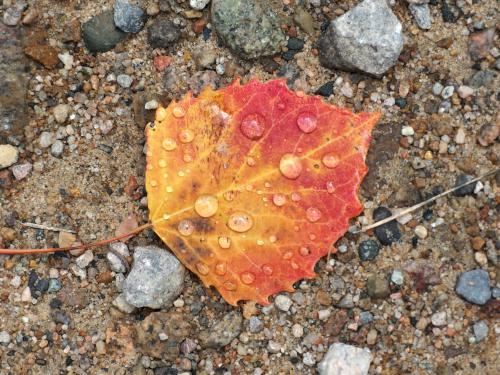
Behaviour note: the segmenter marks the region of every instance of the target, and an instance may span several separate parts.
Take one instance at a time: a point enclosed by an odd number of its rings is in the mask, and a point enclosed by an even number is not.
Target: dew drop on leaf
[[[215,269],[215,273],[221,276],[225,275],[227,271],[227,267],[226,263],[222,262],[220,262],[216,264]]]
[[[222,236],[218,238],[218,243],[220,247],[224,249],[228,249],[229,248],[231,244],[231,239],[228,237]]]
[[[273,270],[272,266],[268,265],[263,265],[262,268],[263,273],[269,276],[273,274]]]
[[[284,205],[286,202],[286,197],[282,194],[278,193],[273,195],[273,202],[276,206],[280,207]]]
[[[255,276],[253,273],[249,272],[243,272],[240,276],[243,283],[248,285],[253,283],[255,280]]]
[[[310,252],[309,248],[305,247],[300,247],[299,252],[300,255],[303,256],[307,256],[311,253]]]
[[[202,217],[211,217],[217,212],[218,208],[218,201],[216,197],[211,195],[201,195],[196,199],[194,207],[195,211]]]
[[[250,157],[248,157],[247,160],[247,165],[250,166],[255,166],[256,163],[254,158]]]
[[[301,200],[301,195],[298,193],[297,192],[293,192],[291,195],[291,197],[292,201],[297,202]]]
[[[191,162],[193,161],[193,157],[188,153],[185,153],[183,156],[183,161],[187,163]]]
[[[322,163],[328,168],[335,168],[340,162],[339,158],[334,155],[330,154],[325,154],[322,159]]]
[[[177,142],[172,138],[165,138],[162,143],[162,147],[167,151],[171,151],[176,149],[177,147]]]
[[[181,220],[178,225],[178,230],[180,234],[184,236],[188,236],[192,234],[194,230],[194,225],[192,221],[187,219],[183,219],[185,220]]]
[[[317,120],[316,116],[308,112],[304,112],[300,114],[299,115],[297,119],[297,124],[300,130],[305,133],[310,133],[316,129],[317,127]]]
[[[234,212],[229,218],[227,223],[228,227],[234,231],[239,232],[245,232],[249,230],[250,230],[253,225],[253,219],[247,214],[243,212]]]
[[[181,143],[189,143],[193,141],[194,137],[194,132],[189,129],[184,129],[180,131],[178,136]]]
[[[175,118],[181,118],[185,116],[185,111],[182,107],[178,106],[177,106],[173,108],[172,112]]]
[[[293,257],[293,253],[290,251],[288,251],[283,254],[283,258],[284,260],[288,260],[292,258]]]
[[[243,119],[241,123],[240,128],[244,136],[251,140],[256,140],[262,137],[264,133],[265,129],[265,121],[260,114],[252,114],[247,116]]]
[[[279,168],[281,173],[287,178],[291,179],[295,179],[299,177],[302,171],[302,164],[298,156],[288,153],[283,155],[280,161]]]
[[[203,263],[200,262],[196,264],[196,268],[199,273],[203,275],[207,275],[209,273],[209,269],[208,266]]]
[[[223,285],[226,290],[231,291],[232,291],[236,290],[236,284],[230,281],[225,281]]]
[[[166,161],[164,159],[160,159],[158,162],[159,167],[161,168],[165,168],[167,165]]]
[[[150,184],[153,188],[154,187],[158,186],[158,182],[155,180],[151,180]]]
[[[168,193],[172,193],[174,190],[172,186],[168,186],[167,185],[166,190]]]
[[[269,242],[271,243],[275,243],[277,241],[277,237],[273,235],[272,234],[269,238]]]
[[[321,217],[321,212],[318,208],[314,207],[309,207],[306,211],[306,216],[308,221],[313,222],[317,222]]]

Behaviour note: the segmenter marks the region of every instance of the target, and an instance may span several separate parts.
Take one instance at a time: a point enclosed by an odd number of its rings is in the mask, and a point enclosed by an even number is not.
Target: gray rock
[[[488,327],[487,323],[483,320],[481,320],[473,325],[473,329],[475,340],[476,342],[480,342],[483,341],[487,338],[488,334]]]
[[[51,132],[47,132],[45,131],[40,134],[40,135],[38,143],[39,143],[40,147],[44,148],[48,148],[49,147],[53,144],[55,140],[55,135]]]
[[[26,3],[22,2],[19,3],[6,9],[5,10],[3,16],[3,22],[5,25],[12,26],[16,26],[19,22],[22,16],[22,12],[26,7]]]
[[[11,145],[7,144],[0,144],[0,169],[6,168],[12,165],[17,162],[19,156],[19,152],[17,148]]]
[[[133,266],[124,283],[123,288],[124,297],[128,303],[137,307],[148,307],[156,309],[169,306],[182,291],[184,283],[185,269],[175,256],[166,250],[155,246],[137,247],[134,253],[134,261]]]
[[[167,19],[162,17],[158,17],[148,29],[148,40],[151,47],[156,48],[167,48],[179,40],[181,34],[179,28],[171,21]]]
[[[477,182],[462,187],[458,189],[453,192],[453,195],[459,197],[464,197],[464,196],[473,194],[476,186]],[[457,187],[466,183],[474,179],[474,177],[470,175],[463,174],[459,174],[461,175],[458,175],[455,181],[454,187]]]
[[[319,375],[367,375],[372,359],[372,354],[368,348],[361,348],[341,343],[335,343],[330,346],[328,351],[322,360],[318,365],[318,369]]]
[[[200,345],[205,348],[219,348],[228,344],[241,333],[242,317],[238,311],[232,311],[224,316],[221,321],[217,321],[208,331],[204,331],[199,334]]]
[[[246,59],[253,59],[265,56],[273,55],[279,53],[286,42],[277,17],[270,7],[268,1],[258,0],[213,0],[211,11],[212,23],[217,33],[227,46],[237,54]]]
[[[60,157],[62,154],[64,149],[64,145],[62,141],[61,140],[57,140],[52,144],[51,149],[51,154],[55,157]]]
[[[447,315],[445,311],[442,311],[432,314],[431,319],[432,324],[437,327],[441,327],[446,325],[447,321]]]
[[[189,0],[189,4],[191,8],[198,10],[203,10],[210,1],[211,0]]]
[[[29,163],[18,164],[12,167],[12,172],[16,180],[21,180],[27,177],[28,175],[31,171],[33,167],[32,163],[27,162]],[[1,156],[0,154],[0,158],[1,160]],[[1,163],[0,161],[0,165],[1,167]]]
[[[113,48],[126,37],[126,34],[116,27],[114,23],[114,11],[108,10],[92,18],[82,25],[82,35],[86,48],[92,53],[109,51]]]
[[[500,297],[500,288],[496,287],[494,288],[492,288],[492,298],[499,299]]]
[[[263,328],[263,324],[261,320],[257,317],[256,316],[252,316],[249,320],[249,328],[250,332],[255,333],[259,333]]]
[[[496,74],[493,71],[489,70],[480,70],[475,73],[468,79],[466,83],[471,87],[474,88],[479,88],[483,86],[485,86],[489,84]]]
[[[400,270],[394,270],[391,274],[391,282],[399,286],[403,285],[404,281],[404,275],[402,271]]]
[[[354,307],[354,303],[352,294],[348,293],[339,301],[338,306],[338,307],[343,308],[349,309]]]
[[[136,307],[128,303],[125,298],[123,294],[119,294],[113,301],[112,303],[116,308],[125,313],[129,314],[134,312],[136,308]]]
[[[401,24],[388,6],[385,0],[365,0],[348,12],[332,21],[325,32],[318,41],[320,61],[323,65],[329,68],[336,68],[351,71],[359,71],[379,77],[395,64],[403,47],[403,37]]]
[[[413,16],[420,29],[427,30],[431,29],[432,21],[428,4],[410,4],[409,9]]]
[[[277,295],[275,298],[274,303],[278,309],[285,312],[289,311],[290,307],[291,307],[292,301],[288,296],[282,295]]]
[[[455,290],[457,294],[469,302],[479,305],[484,305],[491,297],[491,291],[489,283],[489,276],[487,272],[481,269],[476,269],[474,270],[468,271],[461,274],[458,279]]]
[[[371,312],[367,311],[362,311],[359,315],[359,321],[361,325],[365,325],[371,323],[374,319],[373,315]]]
[[[133,78],[128,75],[124,74],[119,74],[116,79],[118,84],[123,88],[128,88],[132,85],[133,79]]]
[[[367,281],[366,286],[368,295],[372,298],[386,298],[390,293],[389,285],[388,280],[384,277],[380,277],[376,275],[371,277]]]
[[[116,0],[114,7],[114,22],[117,28],[127,33],[136,33],[140,31],[144,26],[147,19],[147,16],[143,9],[138,6],[130,4],[127,0]]]
[[[10,334],[6,331],[1,331],[0,334],[0,344],[4,344],[7,345],[10,343],[11,339]]]

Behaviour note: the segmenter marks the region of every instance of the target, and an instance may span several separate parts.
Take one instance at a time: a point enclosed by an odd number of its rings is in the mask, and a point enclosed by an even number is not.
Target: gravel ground
[[[500,154],[498,100],[499,72],[498,4],[495,0],[392,1],[393,24],[375,21],[373,27],[387,26],[391,44],[377,51],[377,72],[362,71],[366,58],[359,47],[342,62],[322,63],[333,41],[318,43],[321,35],[333,34],[329,23],[355,7],[356,1],[300,0],[231,2],[229,6],[244,11],[228,14],[221,11],[212,25],[211,7],[224,6],[225,0],[185,0],[136,1],[143,11],[123,1],[118,16],[109,1],[3,0],[0,10],[0,247],[16,248],[60,246],[110,237],[125,227],[148,220],[144,183],[144,127],[154,114],[154,108],[208,84],[219,87],[237,78],[286,78],[290,88],[323,95],[328,102],[362,111],[383,112],[367,159],[370,169],[360,192],[365,209],[352,225],[365,225],[498,167]],[[0,374],[315,374],[499,374],[499,322],[500,273],[498,269],[500,181],[499,173],[398,220],[363,234],[349,233],[337,243],[338,254],[317,264],[317,278],[296,283],[296,293],[282,293],[266,308],[247,301],[236,309],[208,290],[169,255],[149,271],[147,297],[139,289],[144,259],[150,246],[165,247],[152,231],[146,231],[123,245],[117,244],[85,253],[27,256],[0,256]],[[71,233],[24,227],[23,222],[68,229]],[[402,51],[395,35],[398,22],[402,25]],[[251,22],[242,29],[238,17],[246,12]],[[350,66],[356,73],[326,66]],[[175,280],[163,280],[167,271]],[[343,371],[341,353],[347,357]]]

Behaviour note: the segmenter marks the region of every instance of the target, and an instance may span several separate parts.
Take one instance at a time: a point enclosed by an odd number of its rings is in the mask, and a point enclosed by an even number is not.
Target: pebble
[[[211,18],[212,24],[218,35],[229,48],[244,59],[253,59],[265,56],[273,55],[279,53],[286,42],[285,37],[281,29],[279,20],[267,1],[261,0],[219,0],[212,3],[211,11]]]
[[[22,23],[25,25],[32,25],[38,19],[39,15],[38,10],[34,7],[30,7],[25,13],[25,14],[22,19]]]
[[[117,28],[114,23],[114,13],[111,9],[93,17],[82,25],[82,35],[86,48],[92,53],[108,51],[112,49],[126,37],[126,34]]]
[[[21,284],[21,280],[20,276],[16,275],[17,276],[14,276],[10,282],[10,285],[14,287],[14,288],[18,288]]]
[[[380,242],[384,245],[391,245],[392,243],[400,240],[402,236],[398,226],[397,221],[393,220],[389,222],[379,226],[374,229],[375,235]],[[391,211],[385,207],[381,206],[374,210],[373,214],[373,218],[375,222],[386,218],[392,215]]]
[[[371,329],[368,333],[367,335],[366,342],[369,345],[373,345],[377,342],[377,338],[378,334],[377,330],[373,329]]]
[[[341,343],[334,343],[329,347],[328,351],[322,360],[318,365],[318,369],[319,375],[367,375],[372,359],[372,354],[368,348],[361,348]]]
[[[74,244],[76,240],[76,236],[72,233],[71,233],[64,231],[60,231],[58,237],[58,246],[61,247],[68,247]]]
[[[30,163],[22,163],[24,164],[20,164],[14,165],[11,169],[12,173],[14,176],[16,180],[21,180],[27,177],[31,171],[33,167],[34,166]],[[0,169],[2,164],[0,160]],[[1,156],[0,159],[1,161]]]
[[[53,278],[49,279],[48,289],[47,292],[50,293],[54,293],[60,290],[62,287],[60,280],[56,278]]]
[[[430,14],[430,10],[428,4],[410,4],[409,9],[419,27],[424,30],[429,30],[432,25],[432,19]]]
[[[123,294],[119,294],[113,301],[112,304],[121,311],[125,313],[131,314],[135,311],[136,307],[128,303]]]
[[[500,289],[499,287],[495,287],[491,289],[492,297],[492,298],[499,299],[500,299]]]
[[[454,87],[452,86],[445,86],[441,93],[441,97],[444,99],[448,99],[453,95],[454,91]]]
[[[91,251],[87,251],[83,253],[83,254],[76,258],[76,264],[79,268],[84,269],[93,261],[94,257],[93,252]]]
[[[453,195],[457,197],[464,197],[464,196],[473,194],[475,189],[476,183],[471,183],[471,184],[464,186],[453,192]],[[456,187],[468,182],[472,180],[474,177],[469,175],[463,174],[459,174],[461,175],[458,175],[455,181],[454,187]]]
[[[24,8],[25,7],[20,4],[19,5],[15,5],[7,8],[4,12],[3,17],[3,23],[6,25],[11,26],[15,26],[18,24],[21,19]]]
[[[279,353],[281,350],[281,345],[277,342],[273,340],[270,340],[268,343],[267,348],[268,352],[273,353]]]
[[[491,48],[493,47],[493,43],[495,35],[495,28],[490,28],[485,30],[484,30],[471,34],[469,40],[469,45],[468,47],[470,56],[473,61],[479,61],[489,56]]]
[[[277,295],[275,298],[274,303],[279,310],[286,312],[288,312],[290,308],[292,303],[291,299],[287,296],[283,295]]]
[[[128,88],[132,85],[133,79],[132,77],[126,74],[119,74],[116,78],[117,83],[123,88]]]
[[[389,296],[390,292],[389,285],[387,278],[376,275],[369,277],[366,283],[366,287],[368,295],[372,298],[379,299],[385,298]]]
[[[51,149],[51,155],[55,157],[60,157],[62,154],[64,150],[64,145],[62,141],[61,140],[57,140],[52,144]]]
[[[147,247],[137,247],[134,252],[134,260],[132,269],[128,275],[123,285],[123,291],[124,297],[128,303],[137,307],[149,307],[155,309],[169,307],[182,291],[184,285],[185,269],[175,256],[165,249],[153,246]]]
[[[334,82],[335,81],[330,81],[320,86],[316,92],[316,94],[320,95],[324,97],[328,97],[333,94]]]
[[[262,331],[263,327],[264,327],[262,322],[258,317],[254,316],[252,316],[249,320],[249,328],[250,332],[254,333],[258,333]]]
[[[58,54],[58,59],[63,63],[64,67],[64,69],[68,70],[72,69],[74,63],[74,59],[72,55],[68,52],[63,52],[65,53]]]
[[[487,338],[488,334],[488,327],[487,323],[483,320],[481,320],[473,325],[473,333],[474,331],[475,342],[478,343],[483,341]]]
[[[395,64],[403,48],[403,40],[402,25],[393,13],[385,0],[364,0],[348,12],[341,16],[334,19],[320,38],[318,42],[320,63],[329,68],[336,68],[351,71],[356,70],[376,76],[381,76]]]
[[[403,285],[404,281],[404,275],[402,271],[400,270],[394,270],[391,274],[391,282],[399,286]]]
[[[299,5],[295,10],[294,16],[293,19],[296,24],[304,31],[308,34],[310,35],[314,35],[315,31],[314,24],[315,24],[315,20],[314,19],[309,12]]]
[[[476,251],[474,254],[474,258],[477,263],[481,266],[483,267],[487,266],[488,262],[488,258],[487,258],[486,254],[480,251]]]
[[[500,134],[500,124],[498,123],[496,124],[485,124],[480,128],[479,133],[477,137],[477,141],[481,146],[486,147],[495,143]]]
[[[14,164],[18,161],[19,156],[19,152],[17,148],[9,144],[0,144],[0,169],[6,168]]]
[[[477,89],[484,86],[488,85],[495,75],[492,71],[488,70],[480,70],[475,73],[466,81],[467,85],[473,88]]]
[[[70,106],[66,104],[58,104],[58,105],[54,107],[53,112],[54,117],[56,121],[60,124],[62,124],[66,122],[70,110]]]
[[[432,324],[437,327],[441,327],[446,325],[447,321],[447,315],[445,311],[440,311],[442,312],[437,312],[433,314],[432,313],[431,320]]]
[[[171,21],[167,19],[162,17],[158,17],[148,28],[148,40],[151,47],[156,48],[167,48],[171,46],[178,41],[181,35],[179,28]]]
[[[304,332],[304,330],[303,326],[297,323],[295,323],[292,327],[292,335],[297,338],[299,338],[303,336]]]
[[[53,144],[55,140],[55,136],[54,133],[45,131],[40,134],[40,136],[38,142],[41,148],[47,148],[49,147]]]
[[[191,8],[198,10],[203,10],[207,5],[210,1],[211,0],[189,0],[189,4]]]
[[[358,251],[359,256],[362,261],[370,261],[375,259],[379,253],[380,249],[380,246],[378,242],[374,240],[369,239],[369,240],[362,241],[359,246]]]
[[[457,294],[469,302],[479,305],[483,305],[491,299],[491,291],[489,283],[490,281],[488,273],[481,269],[476,269],[462,273],[459,277],[455,289]]]
[[[469,97],[474,93],[474,89],[468,86],[464,85],[460,85],[457,90],[457,92],[460,98],[465,99]]]
[[[111,270],[118,273],[124,273],[127,271],[127,267],[119,256],[112,252],[108,252],[106,255]]]
[[[0,334],[0,344],[7,345],[11,342],[11,338],[9,333],[6,331],[1,331]]]
[[[202,331],[199,335],[199,340],[202,347],[207,348],[220,348],[228,344],[240,334],[243,319],[241,313],[238,311],[231,311],[225,315],[222,319],[216,320],[213,326],[207,331]]]
[[[31,302],[32,299],[31,290],[29,286],[25,288],[24,288],[21,295],[21,301],[24,302]]]
[[[402,135],[405,136],[413,136],[415,133],[414,129],[410,126],[403,126],[401,132]]]
[[[428,234],[428,232],[425,226],[421,225],[417,225],[414,230],[415,234],[418,238],[423,239],[427,238]]]
[[[147,110],[157,109],[159,105],[159,103],[157,101],[153,99],[145,103],[145,107],[143,107]]]
[[[435,82],[432,88],[432,90],[433,94],[437,96],[441,95],[442,92],[444,88],[442,84],[439,82]]]
[[[365,325],[371,323],[374,319],[373,315],[371,312],[367,311],[362,311],[359,315],[359,322],[361,325]]]
[[[454,138],[454,140],[456,144],[464,144],[466,139],[466,135],[465,131],[463,127],[459,127],[456,134]]]
[[[114,7],[114,22],[117,28],[127,33],[137,33],[143,28],[145,23],[147,19],[147,16],[143,9],[138,6],[130,4],[127,0],[116,0]]]

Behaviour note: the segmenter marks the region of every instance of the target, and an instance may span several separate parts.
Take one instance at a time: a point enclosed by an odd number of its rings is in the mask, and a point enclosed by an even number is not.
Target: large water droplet
[[[292,258],[293,257],[293,253],[290,251],[288,251],[283,254],[283,258],[284,260],[288,260]]]
[[[173,108],[172,112],[175,118],[181,118],[185,116],[185,111],[182,107],[178,106],[177,106]]]
[[[165,138],[162,143],[162,146],[165,150],[170,151],[171,151],[177,148],[177,142],[172,138]]]
[[[335,192],[335,187],[333,181],[327,181],[326,184],[326,188],[327,192],[331,194],[331,193]]]
[[[255,276],[253,273],[246,271],[248,272],[244,272],[240,275],[241,281],[245,284],[252,284],[255,280]]]
[[[310,207],[306,210],[306,214],[307,220],[309,220],[311,222],[316,222],[320,219],[322,215],[320,210],[318,208],[314,207]]]
[[[310,252],[309,248],[305,247],[300,247],[299,252],[300,255],[303,256],[307,256],[311,253]]]
[[[215,269],[215,273],[221,276],[225,275],[227,271],[227,267],[226,263],[222,262],[220,262],[216,264]]]
[[[262,270],[264,274],[269,276],[273,274],[273,270],[272,266],[266,264],[262,266]]]
[[[332,154],[325,154],[322,159],[322,163],[328,168],[335,168],[340,162],[339,158]]]
[[[209,272],[210,271],[208,266],[203,263],[200,262],[196,264],[196,268],[198,272],[202,275],[207,275]]]
[[[245,232],[249,230],[253,225],[253,219],[247,214],[243,212],[235,212],[229,217],[228,222],[227,224],[229,228],[237,232]]]
[[[192,155],[188,153],[184,153],[183,157],[183,161],[187,163],[189,163],[193,161],[193,157]]]
[[[164,107],[159,107],[156,112],[156,120],[158,121],[162,121],[166,118],[167,112]]]
[[[233,291],[236,290],[236,284],[230,281],[227,281],[223,283],[224,288],[229,291]]]
[[[184,236],[188,236],[192,234],[195,228],[194,229],[194,225],[192,221],[187,219],[183,219],[185,220],[181,220],[178,225],[178,230],[180,234]]]
[[[222,236],[218,238],[218,242],[220,247],[224,249],[228,249],[231,245],[231,239],[228,237]]]
[[[286,199],[285,195],[278,193],[273,195],[273,203],[277,206],[279,207],[284,205],[286,203]]]
[[[300,113],[297,119],[297,124],[299,128],[299,129],[305,133],[310,133],[316,129],[317,127],[317,120],[316,116],[311,113],[307,112]]]
[[[280,161],[279,168],[281,172],[285,177],[290,179],[294,179],[298,178],[302,171],[302,164],[300,158],[295,155],[289,153],[284,155],[283,155]]]
[[[194,132],[189,129],[184,129],[180,131],[178,136],[181,143],[189,143],[193,141],[194,137]]]
[[[150,184],[152,187],[156,187],[158,186],[158,182],[156,180],[152,180],[151,179]]]
[[[217,212],[218,208],[218,201],[216,197],[211,195],[201,195],[196,199],[194,207],[195,211],[202,217],[211,217]]]
[[[167,165],[166,161],[163,159],[159,159],[158,164],[160,168],[165,168]]]
[[[292,201],[297,202],[301,200],[301,197],[300,193],[294,192],[291,195],[291,197]]]
[[[256,140],[262,137],[264,133],[265,129],[265,121],[261,115],[257,114],[252,114],[245,117],[240,124],[240,128],[244,136],[252,140]]]

